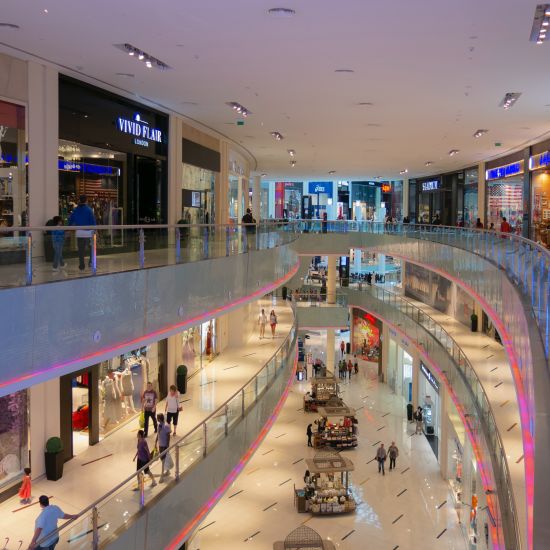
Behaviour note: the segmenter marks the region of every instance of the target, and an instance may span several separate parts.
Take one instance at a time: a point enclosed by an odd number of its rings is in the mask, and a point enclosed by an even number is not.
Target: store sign
[[[438,380],[434,377],[430,370],[421,362],[420,364],[420,368],[422,372],[432,387],[439,393],[439,384]]]
[[[72,161],[58,160],[58,169],[62,171],[85,173],[101,176],[120,176],[120,168],[115,167],[91,164]]]
[[[136,113],[133,120],[127,119],[122,117],[118,117],[117,122],[117,128],[120,132],[134,136],[134,144],[139,145],[148,148],[150,140],[161,144],[162,140],[162,131],[151,127],[148,122],[141,120],[141,116],[137,113]]]
[[[425,192],[435,191],[440,189],[441,187],[441,180],[430,180],[428,181],[423,181],[422,184],[422,191]]]
[[[543,153],[531,156],[529,160],[529,169],[534,170],[546,167],[550,165],[550,151],[545,151]]]
[[[522,174],[524,170],[523,161],[519,161],[514,163],[491,169],[486,170],[486,181],[501,179],[515,175]]]
[[[384,193],[390,193],[392,189],[391,184],[389,183],[383,183],[381,186],[381,191]]]
[[[332,182],[309,182],[309,186],[308,188],[310,194],[318,194],[323,193],[332,196]]]

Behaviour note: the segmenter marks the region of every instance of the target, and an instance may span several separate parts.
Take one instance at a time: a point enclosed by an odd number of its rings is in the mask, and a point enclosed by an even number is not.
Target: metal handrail
[[[156,456],[149,462],[117,485],[78,513],[75,518],[69,520],[55,530],[43,538],[48,539],[57,534],[58,535],[68,527],[75,523],[89,512],[94,510],[103,502],[107,500],[120,489],[132,482],[141,475],[144,471],[163,459],[165,455],[176,449],[185,445],[183,441],[200,428],[206,426],[207,422],[221,413],[226,412],[228,404],[240,394],[255,380],[261,375],[275,357],[280,354],[291,340],[296,340],[297,336],[297,320],[295,315],[294,320],[291,328],[280,347],[273,353],[258,372],[235,392],[221,405],[213,412],[167,448],[164,452]],[[205,449],[208,443],[205,440]],[[39,546],[41,541],[36,542]]]
[[[440,328],[441,333],[444,334],[448,342],[451,342],[452,346],[458,350],[459,358],[461,356],[475,378],[482,395],[489,408],[488,413],[494,427],[492,431],[496,436],[498,440],[498,450],[503,458],[507,456],[504,450],[504,445],[494,415],[490,402],[479,378],[468,357],[461,347],[443,326],[421,308],[402,296],[378,286],[368,286],[358,291],[365,292],[365,291],[379,299],[378,295],[386,296],[395,301],[403,302],[414,311],[416,311],[418,319],[415,320],[414,316],[408,314],[407,310],[399,310],[413,320],[422,326],[436,341],[440,345],[446,350],[457,367],[462,376],[464,383],[469,389],[478,410],[478,415],[480,422],[485,428],[486,436],[485,438],[487,443],[491,440],[488,436],[489,432],[483,412],[484,408],[480,402],[468,379],[460,365],[460,361],[456,361],[453,354],[449,354],[448,349],[439,341],[434,333],[429,326],[425,326],[421,321],[421,315]],[[515,499],[507,499],[512,512],[512,518],[514,523],[516,539],[519,533],[519,526]],[[507,458],[501,462],[504,468],[504,475],[508,487],[513,487],[507,460]],[[383,302],[391,305],[390,301],[386,302],[383,298]],[[495,456],[497,451],[493,449]],[[492,460],[493,464],[497,461]]]

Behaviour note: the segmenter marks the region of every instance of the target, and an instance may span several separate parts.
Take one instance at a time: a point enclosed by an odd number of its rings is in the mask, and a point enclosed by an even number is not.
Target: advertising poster
[[[353,330],[352,353],[364,360],[375,362],[379,362],[380,352],[380,331],[377,320],[372,315],[357,309],[353,309]]]

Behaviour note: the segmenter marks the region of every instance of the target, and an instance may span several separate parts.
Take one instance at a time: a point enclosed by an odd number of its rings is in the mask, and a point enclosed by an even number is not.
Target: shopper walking
[[[277,316],[274,310],[271,310],[270,316],[269,320],[273,339],[275,338],[275,333],[278,320],[277,321]]]
[[[79,516],[64,513],[62,509],[54,505],[50,505],[49,501],[49,497],[42,494],[39,498],[39,503],[41,508],[41,512],[37,518],[35,524],[35,530],[34,535],[28,547],[28,550],[53,550],[60,540],[57,533],[56,534],[58,519],[75,519]],[[40,539],[40,546],[36,545]]]
[[[343,358],[345,354],[345,352],[346,346],[344,341],[342,340],[340,344],[341,357]]]
[[[353,365],[351,361],[351,359],[349,359],[347,365],[348,377],[351,382],[351,380],[353,369]]]
[[[512,228],[510,224],[508,222],[506,217],[502,217],[502,219],[500,227],[500,232],[503,233],[510,233],[512,232]]]
[[[377,450],[376,455],[376,459],[378,462],[378,473],[382,473],[384,476],[385,474],[384,466],[387,456],[386,450],[383,443],[382,442],[380,446]]]
[[[137,451],[132,461],[136,461],[137,458],[137,471],[138,471],[149,463],[151,459],[151,454],[146,440],[146,436],[143,430],[139,430],[137,434]],[[151,480],[151,486],[153,487],[157,485],[154,475],[150,471],[148,465],[143,471],[143,473],[148,475]],[[134,489],[135,490],[139,490],[139,485]]]
[[[307,445],[308,447],[312,447],[312,440],[311,440],[313,433],[312,428],[312,424],[310,423],[307,427],[306,433],[307,435],[308,440]]]
[[[265,329],[267,322],[267,317],[263,308],[258,318],[259,332],[259,338],[261,339],[265,337]]]
[[[24,468],[24,472],[22,484],[18,492],[20,499],[21,504],[26,504],[30,503],[32,499],[31,490],[31,469],[27,467],[28,468]]]
[[[54,272],[57,272],[59,267],[64,267],[65,265],[62,255],[63,255],[63,249],[65,237],[65,231],[60,229],[56,229],[51,232],[52,238],[52,243],[54,252],[53,263],[52,268]],[[59,216],[54,216],[53,221],[54,226],[63,226],[63,219]]]
[[[414,419],[416,423],[416,427],[415,434],[422,434],[423,430],[422,426],[423,420],[423,412],[421,407],[419,406],[415,412],[413,416]]]
[[[156,444],[156,446],[160,455],[167,450],[170,445],[171,426],[165,422],[164,414],[160,413],[157,416],[158,426]],[[164,455],[161,459],[161,475],[159,480],[162,484],[165,474],[167,477],[170,473],[170,467],[166,467],[167,455]]]
[[[173,435],[176,436],[176,433],[178,422],[179,413],[182,409],[179,402],[180,395],[175,385],[171,385],[169,389],[169,393],[166,400],[165,412],[167,416],[167,424],[170,425],[173,423]]]
[[[393,440],[388,450],[388,453],[390,461],[389,469],[391,472],[391,470],[396,468],[396,460],[399,455],[399,451]]]
[[[477,218],[475,227],[478,229],[483,229],[484,227],[483,223],[480,218]]]
[[[81,195],[79,199],[79,204],[73,211],[69,219],[69,225],[74,226],[95,226],[96,222],[93,210],[88,206],[86,195]],[[79,261],[79,268],[81,271],[85,269],[85,258],[89,244],[94,230],[83,230],[81,229],[76,231]],[[91,266],[91,255],[89,261],[89,266]]]
[[[142,393],[142,410],[144,414],[144,436],[148,438],[149,418],[153,420],[154,432],[157,433],[157,429],[156,408],[158,400],[158,396],[151,382],[148,382],[146,390]]]
[[[251,247],[254,237],[256,230],[256,221],[253,216],[250,208],[247,208],[246,212],[243,216],[241,220],[242,224],[244,224],[245,245],[247,249]]]
[[[357,375],[359,372],[359,367],[358,362],[356,356],[354,356],[354,373]]]

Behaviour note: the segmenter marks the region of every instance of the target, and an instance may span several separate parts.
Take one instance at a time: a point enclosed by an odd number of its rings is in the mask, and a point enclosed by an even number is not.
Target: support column
[[[414,358],[413,356],[412,391],[412,402],[414,411],[419,406],[418,395],[419,389],[419,385],[420,367],[419,369],[420,360],[416,353]]]
[[[252,206],[252,210],[254,218],[259,222],[261,218],[261,176],[253,176],[253,185]]]
[[[182,216],[182,193],[181,191],[183,179],[182,150],[182,121],[177,117],[172,115],[169,119],[169,144],[168,167],[168,224],[175,224]]]
[[[335,333],[334,329],[327,329],[327,334],[326,359],[326,366],[327,370],[333,373],[336,379],[335,358]]]
[[[402,201],[402,217],[409,216],[409,180],[408,178],[404,178],[403,182]]]
[[[59,129],[58,115],[59,111],[58,72],[52,68],[41,65],[32,61],[27,61],[29,98],[28,119],[29,168],[28,175],[29,207],[29,226],[43,226],[48,219],[58,214],[59,210],[59,182],[57,161],[58,157],[58,139]],[[33,256],[43,256],[44,252],[42,232],[34,232],[33,237],[34,241]]]
[[[485,168],[485,162],[478,163],[478,216],[486,228],[487,224],[487,218],[486,197],[487,199],[486,191]]]
[[[448,477],[448,446],[447,441],[449,429],[448,406],[448,395],[446,390],[444,384],[440,384],[442,392],[439,394],[440,406],[440,417],[439,422],[440,428],[439,449],[438,458],[440,466],[440,471],[443,479],[446,480]]]
[[[228,200],[229,180],[229,161],[228,144],[224,141],[220,141],[220,148],[221,166],[219,175],[217,175],[215,185],[215,204],[216,214],[215,219],[217,224],[227,224],[229,219],[229,204]]]
[[[183,363],[181,355],[179,342],[181,342],[181,337],[179,333],[168,337],[167,342],[167,382],[168,390],[171,385],[176,383],[176,367]]]
[[[361,261],[362,253],[361,249],[355,249],[354,252],[354,258],[353,271],[359,273],[361,269]]]
[[[333,255],[329,255],[327,261],[328,265],[327,276],[327,304],[336,304],[336,264],[337,256]]]

